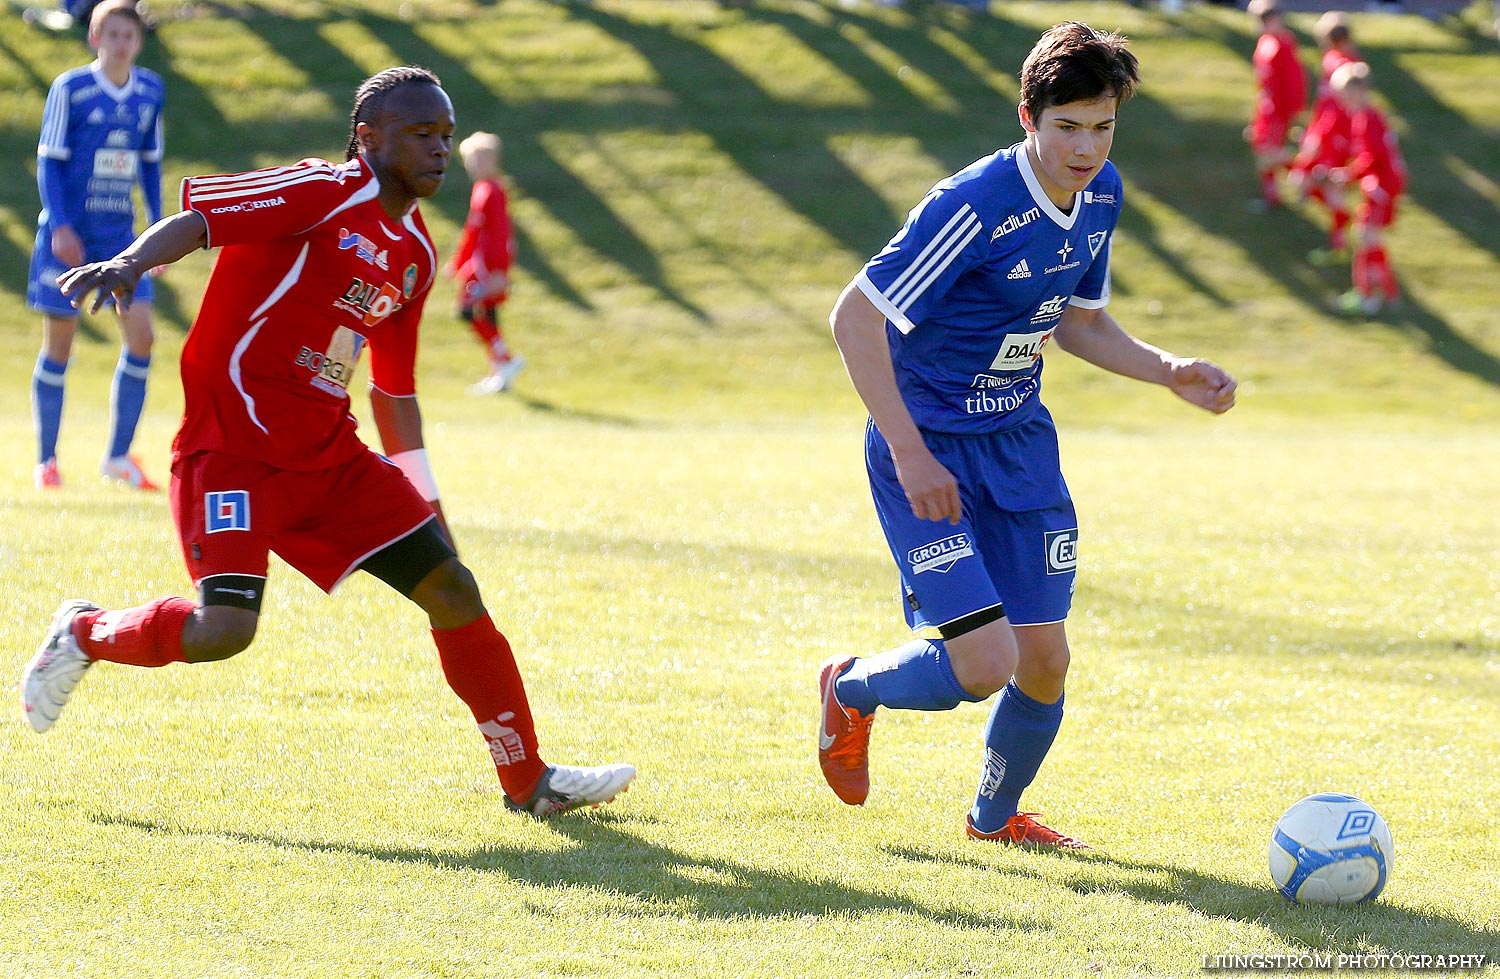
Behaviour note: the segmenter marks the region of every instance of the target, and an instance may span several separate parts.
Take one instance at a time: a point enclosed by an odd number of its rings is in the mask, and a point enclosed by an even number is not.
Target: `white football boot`
[[[628,763],[589,767],[554,765],[548,766],[532,796],[525,804],[518,804],[506,797],[506,808],[541,817],[586,806],[597,807],[611,801],[627,788],[636,775],[636,768]]]
[[[82,599],[70,599],[62,604],[53,616],[49,630],[36,654],[25,669],[21,683],[22,704],[28,721],[38,733],[46,732],[56,720],[82,676],[93,662],[84,652],[72,633],[73,620],[81,613],[97,609],[97,605]]]

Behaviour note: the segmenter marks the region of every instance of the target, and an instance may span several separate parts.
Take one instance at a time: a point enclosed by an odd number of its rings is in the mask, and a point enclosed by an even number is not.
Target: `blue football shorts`
[[[74,317],[80,312],[57,287],[56,279],[70,267],[58,259],[52,252],[50,230],[44,225],[38,230],[31,259],[27,291],[27,305],[31,309],[55,316]],[[82,237],[86,263],[108,260],[129,246],[135,239],[135,234],[127,229],[122,233]],[[135,290],[134,302],[151,303],[153,295],[151,277],[143,274]]]
[[[949,639],[1002,616],[1019,626],[1062,622],[1069,613],[1076,574],[1078,531],[1076,514],[1060,469],[1055,427],[1043,408],[1037,418],[1012,430],[979,436],[953,436],[924,432],[928,447],[957,480],[964,513],[958,525],[916,518],[897,478],[889,447],[872,421],[866,429],[866,464],[876,511],[900,575],[907,623],[915,631],[933,630]]]

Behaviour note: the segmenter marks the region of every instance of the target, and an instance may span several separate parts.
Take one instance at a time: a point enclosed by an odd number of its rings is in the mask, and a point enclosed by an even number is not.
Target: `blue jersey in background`
[[[38,177],[43,207],[38,222],[47,233],[67,223],[87,242],[134,233],[133,187],[140,183],[150,223],[161,217],[160,164],[163,149],[162,122],[164,86],[158,74],[136,66],[124,87],[112,86],[97,62],[61,74],[53,83],[46,103],[38,151]]]

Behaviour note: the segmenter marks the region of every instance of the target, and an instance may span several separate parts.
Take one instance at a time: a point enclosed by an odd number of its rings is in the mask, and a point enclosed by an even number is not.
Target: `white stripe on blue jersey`
[[[918,269],[918,277],[896,299],[898,305],[904,310],[909,309],[914,299],[929,287],[980,232],[981,224],[978,217],[965,207],[958,216],[964,218],[960,224],[942,245],[940,251]]]
[[[1097,310],[1109,302],[1109,244],[1118,220],[1122,192],[1118,174],[1108,162],[1065,211],[1049,199],[1022,143],[981,160],[939,183],[910,214],[902,230],[856,276],[854,284],[888,320],[887,336],[898,387],[919,429],[963,435],[997,431],[1023,424],[1037,415],[1043,352],[1070,304]]]

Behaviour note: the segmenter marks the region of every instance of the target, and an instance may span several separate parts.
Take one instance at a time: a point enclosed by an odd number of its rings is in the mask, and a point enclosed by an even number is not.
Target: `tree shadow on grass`
[[[667,427],[662,423],[657,423],[644,419],[622,414],[576,408],[554,401],[549,401],[533,396],[514,394],[514,399],[531,411],[558,419],[640,430]]]
[[[1427,351],[1453,368],[1493,385],[1500,386],[1500,357],[1458,332],[1438,314],[1406,295],[1400,308],[1381,314],[1374,322],[1401,333],[1415,336],[1426,343]]]
[[[956,865],[980,871],[1033,879],[1084,894],[1115,892],[1145,903],[1179,907],[1192,912],[1259,926],[1276,934],[1289,945],[1324,953],[1368,954],[1373,951],[1395,954],[1491,954],[1500,946],[1500,934],[1439,913],[1415,911],[1381,902],[1345,907],[1302,906],[1288,902],[1269,887],[1253,887],[1200,871],[1164,863],[1128,860],[1097,852],[1082,854],[1026,854],[1024,862],[1001,865],[979,859],[909,847],[883,847],[891,856],[918,864]],[[1227,950],[1203,949],[1205,954]]]
[[[497,106],[470,125],[494,125],[486,120],[499,119],[513,178],[593,247],[705,327],[714,325],[711,315],[673,285],[657,254],[604,199],[542,143],[541,137],[559,124],[553,113],[518,112],[503,92],[494,91],[475,75],[467,63],[426,41],[403,20],[366,14],[359,19],[373,34],[412,63],[421,64],[437,72],[453,97],[461,123],[467,113],[472,118],[476,104]],[[532,245],[529,237],[518,233],[518,249],[527,270],[563,300],[590,309],[593,303],[580,293]],[[462,224],[468,203],[449,193],[439,206],[457,223]]]
[[[1039,931],[1047,926],[949,906],[932,905],[891,894],[852,887],[833,878],[805,876],[718,858],[695,857],[645,840],[631,830],[642,819],[605,813],[566,816],[549,820],[546,827],[568,838],[572,845],[558,851],[503,845],[461,846],[450,850],[391,847],[292,838],[274,834],[218,829],[198,829],[172,823],[96,811],[87,816],[94,824],[138,830],[150,834],[217,839],[297,853],[344,855],[382,863],[413,865],[447,871],[498,874],[524,885],[583,890],[600,893],[622,902],[624,913],[640,916],[689,915],[702,920],[737,919],[750,915],[771,919],[795,919],[808,915],[894,912],[919,917],[963,931],[1000,928],[1015,931]]]

